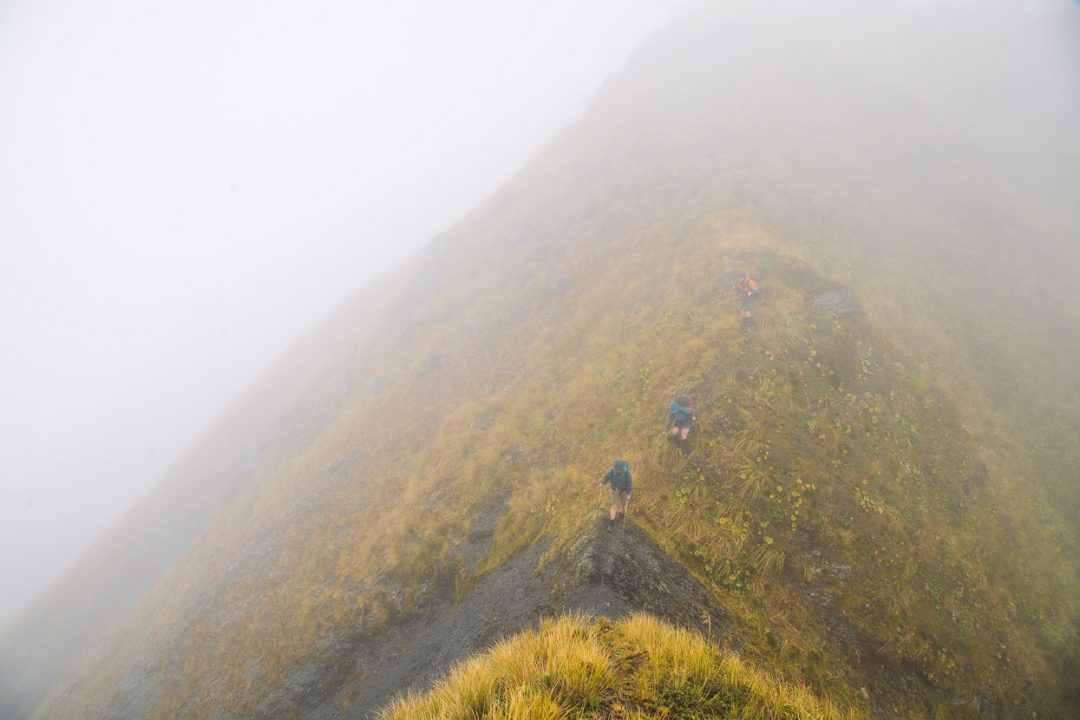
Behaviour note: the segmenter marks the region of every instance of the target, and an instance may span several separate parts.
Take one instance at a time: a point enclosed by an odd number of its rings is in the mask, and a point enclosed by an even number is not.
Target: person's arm
[[[604,474],[601,481],[600,480],[600,485],[603,486],[607,484],[610,480],[611,476],[611,471],[609,468]]]
[[[632,493],[632,475],[628,468],[626,472],[627,477],[626,484],[626,494],[628,498]]]

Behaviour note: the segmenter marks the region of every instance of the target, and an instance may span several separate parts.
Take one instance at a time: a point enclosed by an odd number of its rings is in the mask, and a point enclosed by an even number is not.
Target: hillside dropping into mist
[[[0,713],[5,717],[356,717],[508,633],[533,625],[539,614],[577,610],[614,615],[642,610],[699,630],[785,682],[808,686],[843,708],[878,717],[1071,717],[1080,709],[1080,580],[1076,558],[1080,540],[1080,286],[1077,282],[1080,174],[1080,11],[1074,3],[944,3],[903,8],[887,3],[743,3],[691,12],[642,46],[622,73],[607,82],[586,113],[506,185],[406,266],[361,292],[271,369],[130,515],[0,637]],[[630,460],[636,480],[626,543],[611,549],[598,537],[598,475],[617,456]],[[694,394],[702,417],[694,451],[685,461],[662,437],[665,405],[682,390]],[[742,269],[758,274],[764,290],[754,329],[743,332],[729,287]],[[396,686],[379,667],[403,668]]]

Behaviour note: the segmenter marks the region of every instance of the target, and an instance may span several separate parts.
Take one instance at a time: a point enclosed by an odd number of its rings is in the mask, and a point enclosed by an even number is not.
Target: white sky
[[[199,0],[6,0],[0,11],[0,626],[36,595],[147,490],[235,394],[283,349],[357,287],[402,260],[498,186],[563,126],[577,118],[604,77],[620,68],[635,44],[666,20],[678,0],[365,1]]]

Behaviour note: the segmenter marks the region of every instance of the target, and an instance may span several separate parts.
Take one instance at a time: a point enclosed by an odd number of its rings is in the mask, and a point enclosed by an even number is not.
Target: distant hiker
[[[684,457],[689,456],[690,446],[688,440],[692,425],[696,420],[696,410],[690,397],[686,395],[681,395],[669,405],[666,424],[671,436],[682,451]]]
[[[614,529],[620,507],[625,517],[626,506],[632,492],[632,478],[628,462],[624,460],[615,460],[612,465],[605,473],[600,483],[601,487],[610,484],[611,488],[611,502],[608,529]]]
[[[759,291],[758,283],[750,276],[746,272],[741,272],[739,276],[739,282],[733,287],[738,290],[741,300],[741,315],[744,325],[751,321],[753,311],[756,306],[757,298]]]

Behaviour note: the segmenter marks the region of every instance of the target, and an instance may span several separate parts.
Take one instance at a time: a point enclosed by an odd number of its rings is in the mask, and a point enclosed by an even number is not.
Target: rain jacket
[[[629,494],[632,490],[632,478],[628,463],[624,461],[616,461],[606,472],[603,477],[601,485],[610,483],[613,488],[626,491]],[[621,465],[625,469],[621,476],[616,471],[616,466]]]
[[[669,406],[667,421],[667,427],[670,428],[676,425],[680,427],[687,427],[696,413],[692,407],[682,405],[676,402],[672,402]]]

